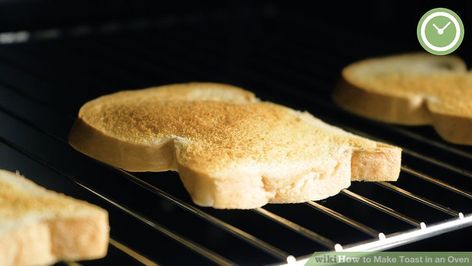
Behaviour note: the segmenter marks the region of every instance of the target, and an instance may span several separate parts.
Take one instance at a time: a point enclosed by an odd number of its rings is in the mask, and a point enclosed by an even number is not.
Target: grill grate
[[[267,28],[250,30],[233,18],[213,17],[183,20],[180,24],[165,23],[133,30],[94,34],[72,38],[57,38],[0,46],[0,124],[9,126],[0,127],[0,167],[12,170],[21,169],[23,173],[43,185],[103,206],[110,211],[111,229],[110,254],[102,261],[82,262],[85,266],[103,262],[152,265],[173,263],[214,264],[281,264],[297,260],[304,262],[314,250],[383,250],[471,225],[471,148],[444,143],[430,128],[409,128],[382,124],[356,117],[337,108],[328,97],[342,65],[368,53],[354,47],[350,50],[324,46],[311,40],[300,39],[297,31],[314,30],[313,22],[289,16],[266,18]],[[309,111],[324,120],[358,134],[400,146],[405,150],[400,180],[395,183],[355,183],[338,195],[323,201],[292,205],[270,205],[250,211],[223,211],[194,206],[174,173],[129,173],[97,162],[72,150],[67,143],[66,136],[80,105],[87,100],[112,91],[166,83],[193,80],[208,80],[226,82],[252,89],[259,97]],[[346,33],[343,37],[333,36],[335,43],[362,42],[361,37]],[[369,46],[377,53],[385,52],[371,47],[385,47],[380,43],[374,43]],[[326,54],[313,53],[313,47],[326,49]]]

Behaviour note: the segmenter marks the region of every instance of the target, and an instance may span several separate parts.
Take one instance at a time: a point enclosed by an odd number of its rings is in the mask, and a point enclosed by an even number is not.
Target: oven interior
[[[210,3],[203,6],[182,2],[163,5],[144,3],[131,7],[122,1],[100,5],[90,3],[68,6],[50,1],[7,1],[0,13],[4,13],[0,41],[0,167],[21,173],[46,187],[102,206],[110,212],[111,237],[109,254],[105,259],[79,263],[83,265],[186,264],[280,264],[308,258],[314,251],[335,250],[395,250],[428,249],[466,250],[472,247],[461,239],[472,236],[471,229],[458,230],[472,224],[472,148],[445,142],[429,127],[406,127],[381,123],[358,117],[340,109],[332,103],[330,95],[343,67],[353,61],[374,56],[420,50],[416,37],[416,20],[437,2],[408,3],[392,1],[360,1],[358,5],[346,3],[329,3],[325,5],[304,5],[273,2]],[[398,182],[362,183],[356,182],[336,196],[321,201],[286,205],[271,204],[255,210],[219,210],[198,207],[191,202],[176,173],[130,173],[102,164],[75,151],[67,143],[68,132],[82,103],[101,95],[121,90],[187,81],[208,81],[229,83],[254,91],[259,98],[283,104],[299,110],[306,110],[325,121],[357,134],[403,147],[402,171]],[[463,17],[466,26],[470,13],[470,3],[451,3]],[[466,39],[458,52],[467,62],[471,62]],[[455,230],[444,240],[431,237]],[[412,246],[406,244],[425,239]],[[403,20],[396,26],[399,16]]]

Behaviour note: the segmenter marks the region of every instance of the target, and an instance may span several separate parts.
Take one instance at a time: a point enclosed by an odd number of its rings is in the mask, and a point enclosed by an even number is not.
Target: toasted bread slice
[[[446,140],[455,143],[472,145],[472,75],[466,71],[466,66],[462,60],[453,56],[437,56],[425,54],[405,54],[361,61],[347,66],[342,73],[342,80],[334,91],[333,98],[339,106],[357,114],[376,120],[405,125],[421,125],[432,124],[440,135]]]
[[[95,206],[43,188],[17,174],[0,169],[0,265],[4,266],[15,265],[49,265],[61,260],[69,261],[102,258],[107,252],[109,234],[108,215],[106,211]]]
[[[69,137],[70,144],[78,150],[94,158],[129,171],[178,171],[185,187],[197,205],[219,208],[232,208],[245,209],[259,207],[269,202],[278,203],[293,203],[326,198],[349,186],[351,180],[396,180],[399,176],[401,149],[356,136],[326,124],[305,112],[299,112],[286,107],[268,102],[260,102],[252,93],[229,85],[210,83],[190,83],[164,86],[134,91],[125,91],[101,97],[86,103],[81,109]]]

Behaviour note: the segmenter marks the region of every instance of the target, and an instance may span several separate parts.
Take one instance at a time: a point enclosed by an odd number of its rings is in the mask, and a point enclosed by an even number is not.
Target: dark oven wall
[[[306,1],[206,1],[199,2],[178,0],[174,1],[73,1],[21,0],[1,0],[0,5],[0,32],[30,29],[42,29],[56,27],[70,27],[86,24],[92,25],[114,21],[130,21],[134,19],[168,17],[178,18],[190,14],[219,14],[223,16],[234,16],[242,18],[249,26],[245,30],[259,30],[264,26],[258,15],[262,14],[275,16],[280,13],[289,14],[306,18],[319,27],[332,30],[330,34],[303,29],[293,28],[299,38],[318,40],[322,39],[328,43],[337,41],[332,35],[342,35],[346,33],[375,41],[381,40],[383,44],[379,48],[365,51],[366,56],[381,52],[390,53],[400,51],[420,49],[416,37],[416,25],[421,15],[431,8],[444,7],[454,10],[459,14],[466,25],[471,21],[472,3],[468,1],[395,1],[391,0],[379,1],[324,1],[320,2]],[[457,52],[466,58],[470,58],[470,51],[460,48]],[[469,42],[467,36],[463,43],[462,47],[467,47]]]

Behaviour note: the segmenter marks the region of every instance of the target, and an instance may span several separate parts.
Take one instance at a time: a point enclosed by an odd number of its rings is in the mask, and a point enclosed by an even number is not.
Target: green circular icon
[[[444,55],[449,54],[456,50],[460,45],[464,37],[464,28],[461,18],[454,12],[445,8],[436,8],[430,10],[423,15],[418,24],[417,29],[417,37],[422,47],[429,52],[436,55]]]

